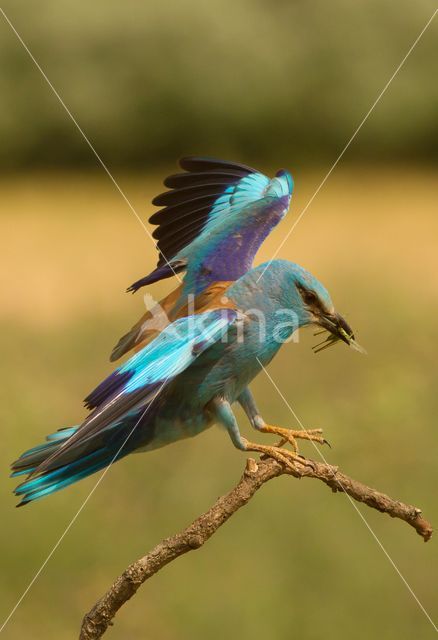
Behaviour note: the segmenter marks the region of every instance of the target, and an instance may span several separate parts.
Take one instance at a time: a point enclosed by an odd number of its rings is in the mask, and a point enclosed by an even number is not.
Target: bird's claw
[[[303,456],[299,455],[300,458],[302,458],[302,464],[309,467],[315,472],[317,467],[316,466],[316,462],[311,459],[306,458]]]
[[[298,446],[296,442],[297,439],[303,439],[319,443],[320,444],[326,444],[330,446],[329,442],[324,438],[322,436],[322,429],[311,429],[293,430],[266,424],[258,429],[265,433],[270,433],[281,436],[281,441],[276,445],[279,449],[288,441],[291,445],[295,454],[298,454]]]
[[[304,466],[309,466],[315,469],[313,461],[306,458],[296,453],[280,447],[278,446],[262,445],[250,442],[243,438],[242,439],[246,451],[254,451],[260,453],[263,459],[267,457],[272,458],[281,464],[290,468],[291,470],[296,472],[296,463],[300,464]]]

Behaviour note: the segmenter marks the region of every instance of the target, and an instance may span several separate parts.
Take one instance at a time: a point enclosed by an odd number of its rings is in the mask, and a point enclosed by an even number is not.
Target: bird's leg
[[[208,406],[208,409],[212,414],[215,420],[226,428],[234,445],[239,449],[243,451],[254,451],[274,459],[284,465],[288,466],[295,471],[296,463],[309,466],[313,466],[312,461],[306,459],[295,452],[276,446],[263,445],[251,442],[241,436],[237,422],[229,402],[221,398],[218,398],[211,401]]]
[[[294,430],[280,427],[268,424],[264,421],[258,410],[253,395],[247,387],[237,399],[245,412],[252,426],[259,431],[265,433],[271,433],[280,436],[281,440],[276,447],[282,447],[286,442],[290,443],[295,453],[298,454],[297,439],[303,439],[323,444],[329,444],[322,436],[322,429],[310,429]]]

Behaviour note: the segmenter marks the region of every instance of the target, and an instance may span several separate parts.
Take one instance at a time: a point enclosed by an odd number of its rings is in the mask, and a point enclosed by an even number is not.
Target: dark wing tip
[[[247,170],[242,170],[227,168],[222,168],[206,172],[204,171],[190,172],[186,171],[168,176],[163,182],[164,186],[170,189],[180,189],[184,187],[203,186],[214,184],[217,185],[227,185],[247,176],[248,174]]]
[[[236,184],[251,173],[259,173],[249,166],[212,157],[194,156],[187,156],[180,159],[179,163],[184,172],[167,177],[163,183],[169,190],[154,197],[151,204],[162,208],[149,218],[149,223],[157,225],[152,237],[158,240],[157,247],[160,252],[157,268],[149,275],[135,282],[127,288],[127,292],[135,293],[140,288],[176,274],[186,268],[186,261],[172,260],[201,233],[208,220],[209,213],[217,200],[224,194],[230,185]]]
[[[228,169],[238,171],[243,171],[248,174],[257,172],[256,170],[246,165],[232,162],[213,157],[193,156],[188,156],[180,158],[179,162],[181,168],[190,172],[194,171],[205,172],[205,171],[224,170]]]
[[[152,202],[154,206],[163,207],[149,218],[149,222],[158,226],[151,235],[158,240],[157,247],[161,254],[155,271],[148,276],[130,286],[127,291],[134,292],[143,286],[172,275],[172,270],[165,269],[165,256],[170,261],[183,249],[199,236],[207,222],[212,207],[230,186],[237,183],[255,170],[245,165],[209,157],[187,156],[180,159],[180,165],[185,173],[175,174],[165,179],[164,183],[169,190],[156,196]]]

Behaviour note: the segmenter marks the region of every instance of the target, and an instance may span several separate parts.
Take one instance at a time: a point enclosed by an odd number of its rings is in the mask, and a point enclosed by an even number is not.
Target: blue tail
[[[15,489],[14,493],[23,499],[17,506],[22,506],[30,502],[53,493],[108,466],[117,458],[117,449],[102,447],[69,463],[38,475],[38,466],[45,460],[52,455],[77,431],[78,427],[68,427],[47,436],[47,442],[26,451],[12,465],[12,471],[11,478],[27,474],[34,474]],[[120,457],[125,454],[121,453]]]

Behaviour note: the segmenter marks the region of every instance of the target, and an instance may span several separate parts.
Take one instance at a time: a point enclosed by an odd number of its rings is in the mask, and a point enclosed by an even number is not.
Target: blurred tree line
[[[426,0],[392,2],[387,0],[314,0],[310,2],[285,0],[148,0],[144,2],[107,0],[84,4],[68,0],[43,0],[38,3],[20,3],[4,0],[4,10],[102,157],[112,166],[152,166],[186,153],[223,154],[246,161],[263,156],[267,161],[317,163],[338,154],[395,69],[434,10],[434,3]],[[34,166],[94,166],[96,161],[6,22],[0,17],[0,166],[13,169]],[[437,159],[437,19],[406,63],[350,149],[347,159],[366,161],[425,161]]]

